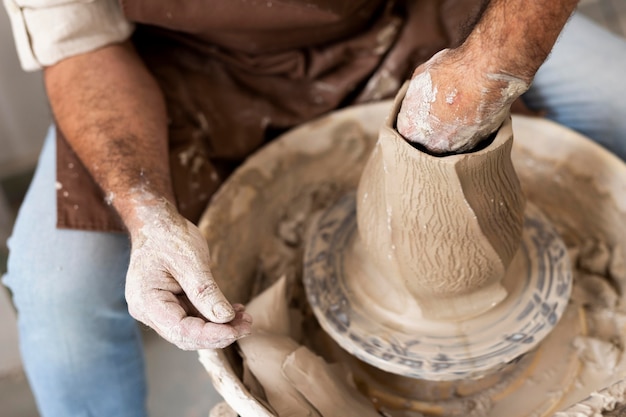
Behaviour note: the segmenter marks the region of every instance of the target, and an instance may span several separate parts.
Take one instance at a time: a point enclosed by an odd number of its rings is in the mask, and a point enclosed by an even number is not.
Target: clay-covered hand
[[[219,289],[209,269],[209,249],[198,228],[179,214],[170,202],[162,200],[155,204],[147,204],[136,209],[139,227],[130,230],[132,247],[126,283],[126,297],[130,314],[136,319],[151,327],[164,338],[182,349],[189,350],[225,347],[240,338],[250,334],[252,320],[241,305],[231,305]]]
[[[508,113],[512,102],[528,89],[528,83],[520,78],[493,69],[487,59],[457,48],[443,50],[415,70],[397,118],[397,131],[409,141],[422,145],[431,152],[436,153],[462,152],[471,150],[482,140],[499,128]]]

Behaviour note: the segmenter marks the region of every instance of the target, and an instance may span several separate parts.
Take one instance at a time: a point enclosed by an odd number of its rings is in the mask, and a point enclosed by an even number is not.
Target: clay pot
[[[357,192],[357,220],[360,240],[367,254],[361,261],[368,262],[377,271],[370,273],[364,267],[358,278],[359,284],[379,288],[390,286],[395,288],[383,308],[394,309],[394,305],[406,305],[401,300],[406,297],[414,297],[424,318],[443,320],[459,320],[482,314],[507,297],[501,282],[520,244],[524,215],[525,200],[510,157],[513,143],[512,123],[509,117],[488,145],[476,151],[445,156],[433,156],[409,144],[395,129],[395,118],[404,97],[403,90],[397,97],[370,158],[364,169]]]

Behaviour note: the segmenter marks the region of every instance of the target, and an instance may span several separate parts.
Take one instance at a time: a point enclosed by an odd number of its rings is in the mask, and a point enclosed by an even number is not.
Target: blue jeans
[[[56,229],[55,130],[51,128],[46,138],[36,172],[19,213],[9,244],[10,254],[4,283],[13,291],[13,299],[18,311],[18,323],[21,353],[25,369],[41,415],[45,417],[146,416],[146,388],[141,336],[137,323],[129,316],[124,295],[125,276],[129,258],[130,245],[127,237],[122,234],[92,232]]]
[[[129,243],[124,235],[105,233],[55,229],[54,134],[52,130],[46,140],[35,176],[19,214],[9,246],[11,251],[5,283],[13,292],[15,304],[18,310],[22,354],[27,374],[43,417],[106,416],[144,416],[146,391],[140,334],[134,321],[128,314],[124,298],[124,279],[129,257]],[[594,138],[621,157],[626,158],[626,84],[622,77],[626,62],[626,42],[577,16],[568,25],[550,58],[540,70],[531,89],[524,97],[529,107],[546,109],[549,117]]]
[[[580,132],[601,144],[626,161],[626,89],[626,78],[624,70],[626,63],[626,40],[605,30],[578,13],[571,18],[549,57],[539,70],[530,89],[523,97],[525,102],[530,108],[547,111],[546,117]]]

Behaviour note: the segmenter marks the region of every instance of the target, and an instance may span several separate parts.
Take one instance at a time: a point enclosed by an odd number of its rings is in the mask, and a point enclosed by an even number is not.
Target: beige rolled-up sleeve
[[[117,0],[3,0],[9,16],[21,65],[24,70],[31,71],[55,64],[65,58],[91,51],[112,43],[121,42],[129,38],[134,27],[124,16]]]

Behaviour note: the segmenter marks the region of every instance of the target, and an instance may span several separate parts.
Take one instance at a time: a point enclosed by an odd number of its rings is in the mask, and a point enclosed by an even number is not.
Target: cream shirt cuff
[[[92,51],[106,45],[123,41],[129,38],[134,26],[124,17],[117,0],[3,0],[9,16],[21,65],[24,70],[31,71],[55,64],[63,59],[82,53]]]

